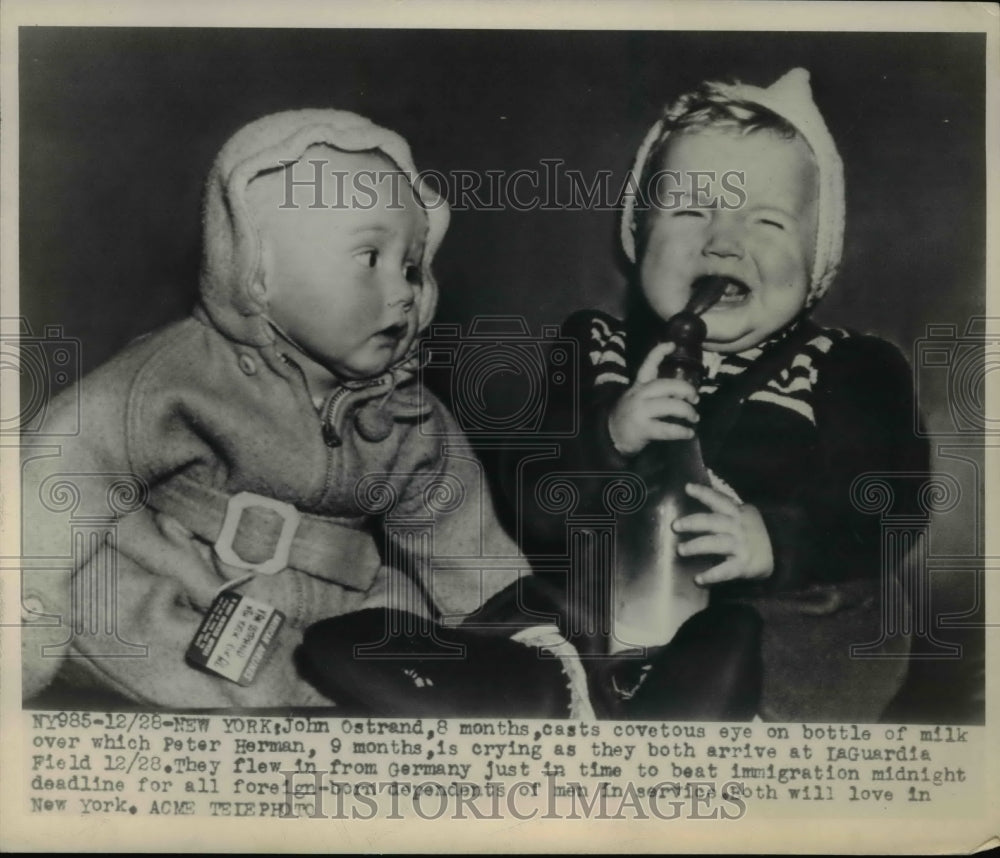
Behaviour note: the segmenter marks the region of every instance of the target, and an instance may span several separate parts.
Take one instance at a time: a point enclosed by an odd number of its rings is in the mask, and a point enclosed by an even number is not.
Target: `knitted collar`
[[[771,351],[807,323],[809,311],[805,309],[788,324],[751,348],[739,352],[723,353],[703,350],[702,357],[706,382],[717,377],[720,373],[726,376],[738,375],[763,355]],[[663,323],[649,307],[641,307],[629,314],[624,323],[625,358],[628,366],[638,368],[654,345],[658,342]]]
[[[800,329],[803,322],[803,316],[798,316],[792,322],[773,334],[757,345],[740,352],[730,353],[703,351],[702,363],[706,371],[706,379],[714,379],[721,371],[728,375],[735,375],[740,373],[752,364],[763,355],[787,339],[794,332]]]

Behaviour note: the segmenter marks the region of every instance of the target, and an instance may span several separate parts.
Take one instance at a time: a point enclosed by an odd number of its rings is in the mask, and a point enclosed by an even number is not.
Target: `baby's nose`
[[[736,221],[717,212],[708,230],[703,251],[705,255],[723,256],[728,257],[732,256],[739,257],[743,256],[743,239],[741,227]]]
[[[401,304],[405,312],[413,306],[416,294],[414,285],[405,276],[393,277],[392,282],[387,286],[387,303],[390,308]]]

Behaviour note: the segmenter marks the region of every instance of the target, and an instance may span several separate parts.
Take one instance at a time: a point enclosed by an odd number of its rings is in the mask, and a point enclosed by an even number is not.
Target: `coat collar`
[[[372,378],[355,380],[342,380],[327,396],[320,408],[325,442],[330,446],[339,446],[343,441],[350,421],[363,440],[379,443],[389,437],[396,422],[426,419],[432,409],[427,392],[418,379],[419,353],[415,347],[403,359],[380,375]]]

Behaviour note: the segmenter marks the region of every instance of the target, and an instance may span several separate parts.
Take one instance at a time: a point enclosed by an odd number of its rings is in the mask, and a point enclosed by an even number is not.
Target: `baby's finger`
[[[695,434],[694,429],[679,422],[673,422],[651,418],[644,425],[644,433],[648,441],[665,441],[684,440],[693,438]]]
[[[636,380],[636,384],[645,384],[656,379],[660,363],[669,354],[674,351],[675,347],[674,343],[660,343],[650,351],[637,372]]]
[[[684,400],[667,397],[662,397],[654,399],[643,400],[640,406],[645,417],[656,419],[674,418],[686,421],[690,423],[695,423],[699,421],[700,417],[698,413],[690,403]]]
[[[733,536],[737,535],[739,524],[738,519],[718,513],[695,513],[675,520],[672,527],[675,532],[706,533],[725,533]]]
[[[739,507],[731,498],[715,489],[707,486],[691,483],[686,485],[686,490],[689,495],[702,502],[711,510],[728,516],[739,517]]]
[[[686,400],[693,404],[698,402],[700,398],[694,386],[681,379],[656,378],[642,386],[641,397],[646,399],[666,397]]]
[[[732,555],[736,547],[736,540],[731,534],[723,533],[713,533],[707,535],[694,538],[684,542],[680,542],[677,547],[677,553],[682,556],[715,555]]]
[[[742,577],[740,563],[735,559],[729,559],[695,576],[694,580],[697,585],[702,586],[708,586],[726,581],[733,580]]]

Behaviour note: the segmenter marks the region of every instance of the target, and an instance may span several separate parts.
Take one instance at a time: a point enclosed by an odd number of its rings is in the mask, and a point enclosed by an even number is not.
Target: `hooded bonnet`
[[[813,269],[811,275],[807,306],[813,306],[825,293],[834,279],[841,259],[845,216],[845,201],[843,165],[835,144],[812,98],[808,71],[796,67],[767,88],[741,84],[712,83],[705,85],[712,100],[762,106],[790,124],[802,137],[811,149],[818,166],[819,182],[818,221]],[[648,132],[639,149],[626,186],[637,190],[649,156],[670,133],[669,129],[688,109],[693,96],[684,95],[674,102]],[[621,242],[628,261],[636,262],[635,217],[635,193],[625,196],[621,222]]]
[[[267,300],[254,286],[260,275],[261,241],[247,205],[245,193],[250,182],[261,173],[283,167],[289,161],[298,161],[309,147],[323,143],[347,152],[377,151],[389,158],[408,179],[423,205],[429,221],[423,261],[423,286],[417,307],[419,331],[424,330],[433,318],[438,291],[429,267],[446,230],[450,216],[447,202],[420,180],[405,139],[354,113],[329,109],[308,109],[271,114],[242,127],[222,148],[207,178],[203,214],[203,253],[200,280],[200,301],[204,310],[217,328],[238,342],[258,347],[273,345],[276,335],[267,318]]]

